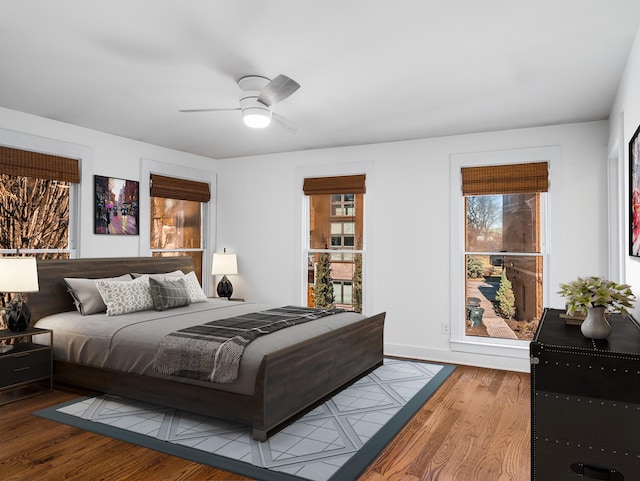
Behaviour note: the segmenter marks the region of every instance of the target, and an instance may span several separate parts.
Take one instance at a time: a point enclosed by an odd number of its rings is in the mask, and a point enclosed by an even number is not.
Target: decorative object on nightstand
[[[593,339],[605,339],[611,334],[611,326],[605,316],[605,311],[627,315],[635,296],[628,284],[618,284],[600,277],[593,276],[581,278],[569,283],[560,285],[561,289],[558,293],[567,299],[567,316],[573,316],[576,311],[587,314],[581,325],[581,332],[585,337]]]
[[[9,305],[5,310],[4,319],[10,331],[19,332],[25,331],[29,327],[31,320],[31,314],[26,302],[21,294],[25,293],[39,291],[36,257],[6,256],[0,258],[0,292],[15,294]]]
[[[236,254],[230,254],[226,253],[226,247],[223,253],[214,253],[213,258],[212,275],[223,275],[223,277],[217,285],[217,293],[219,297],[231,298],[233,291],[233,286],[226,276],[229,275],[234,275],[238,274]]]

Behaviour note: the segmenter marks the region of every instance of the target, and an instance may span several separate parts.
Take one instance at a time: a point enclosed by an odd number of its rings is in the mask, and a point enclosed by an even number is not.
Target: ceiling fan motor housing
[[[259,96],[261,92],[271,80],[260,76],[247,76],[239,79],[238,84],[242,92],[240,99],[240,105],[244,122],[249,126],[256,128],[262,128],[268,126],[272,117],[272,112],[271,108],[260,101]]]
[[[251,75],[242,77],[238,81],[238,85],[243,92],[257,92],[258,94],[267,86],[270,81],[271,80],[267,78],[262,76]]]

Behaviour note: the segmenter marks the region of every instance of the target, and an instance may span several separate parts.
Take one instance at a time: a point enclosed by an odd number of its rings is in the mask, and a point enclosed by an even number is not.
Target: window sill
[[[450,340],[450,350],[455,351],[494,356],[500,356],[521,359],[529,359],[529,342],[525,341],[514,341],[506,339],[486,338],[477,338],[482,340],[473,340],[467,338],[460,340]]]

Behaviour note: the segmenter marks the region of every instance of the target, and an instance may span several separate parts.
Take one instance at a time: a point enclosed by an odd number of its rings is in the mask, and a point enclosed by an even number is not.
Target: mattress
[[[241,394],[252,395],[258,368],[265,354],[276,351],[364,319],[362,315],[351,312],[345,312],[287,328],[258,338],[247,346],[241,360],[238,379],[230,383],[216,383],[160,374],[152,367],[157,345],[163,337],[177,330],[211,321],[264,310],[278,306],[263,304],[236,302],[217,299],[164,311],[144,311],[116,316],[107,316],[103,313],[84,316],[77,311],[55,314],[39,320],[34,326],[53,330],[53,359],[166,379]],[[36,342],[48,343],[48,336],[34,336]]]

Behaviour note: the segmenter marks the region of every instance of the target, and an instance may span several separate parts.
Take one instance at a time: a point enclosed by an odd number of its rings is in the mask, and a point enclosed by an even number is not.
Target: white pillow
[[[127,313],[153,309],[153,300],[151,296],[148,276],[145,275],[130,281],[122,281],[100,280],[96,281],[96,286],[107,308],[106,313],[107,316],[113,316]]]
[[[193,270],[186,275],[184,277],[191,302],[191,303],[206,302],[208,299],[202,288],[199,283],[196,275]]]
[[[162,280],[166,277],[180,277],[184,276],[184,272],[181,270],[176,270],[174,271],[165,273],[151,274],[135,273],[131,273],[131,275],[134,279],[140,277],[144,275],[148,275],[150,278],[154,278]]]

